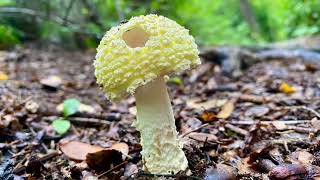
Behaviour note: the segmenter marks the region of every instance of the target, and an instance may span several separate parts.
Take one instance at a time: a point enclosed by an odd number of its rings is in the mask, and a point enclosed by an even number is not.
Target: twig
[[[160,177],[175,178],[183,178],[196,180],[200,180],[203,179],[195,176],[182,175],[178,174],[174,175],[175,174],[154,174],[141,171],[140,170],[137,174],[137,178],[140,177],[144,177],[142,176],[149,177]]]
[[[224,125],[226,126],[225,127],[235,132],[244,136],[246,136],[250,133],[248,131],[238,127],[228,123]]]
[[[48,147],[42,142],[40,142],[41,145],[45,151],[45,153],[48,153]],[[35,138],[37,135],[33,128],[29,126],[29,129]]]
[[[72,121],[71,122],[80,124],[85,125],[89,125],[87,124],[94,125],[110,125],[111,122],[107,121],[107,120],[91,118],[75,117],[68,117],[68,120]],[[45,120],[48,121],[53,121],[60,118],[64,118],[61,116],[47,116],[42,118]]]
[[[306,110],[312,113],[320,119],[320,113],[319,113],[313,109],[305,106],[285,106],[281,108],[288,109],[294,108],[297,109],[301,109]]]
[[[81,118],[94,119],[98,119],[102,121],[119,121],[121,118],[121,114],[119,113],[106,113],[100,114],[90,113],[78,112],[73,116],[69,118]],[[45,107],[40,107],[37,113],[38,114],[42,116],[63,116],[62,112],[51,110]]]
[[[288,131],[289,130],[293,130],[298,132],[307,133],[316,133],[319,131],[317,129],[313,128],[309,128],[294,126],[287,126]]]
[[[180,134],[180,138],[182,138],[191,133],[199,130],[209,125],[209,123],[205,123],[207,124],[204,124],[196,128],[181,135]]]
[[[117,165],[105,172],[104,172],[96,177],[98,178],[98,179],[107,174],[113,171],[123,165],[129,162],[127,161],[125,161]]]
[[[53,152],[48,154],[42,157],[37,159],[36,161],[38,161],[42,163],[60,154],[58,153],[60,152],[55,151]],[[14,175],[15,174],[19,174],[20,172],[25,171],[27,167],[26,166],[23,166],[19,167],[13,170]]]
[[[252,125],[257,123],[260,124],[265,125],[269,125],[273,123],[273,122],[277,122],[282,123],[288,125],[299,124],[310,123],[311,120],[290,120],[286,121],[284,120],[268,121],[255,121],[249,120],[245,120],[243,121],[229,121],[230,124],[235,125]]]

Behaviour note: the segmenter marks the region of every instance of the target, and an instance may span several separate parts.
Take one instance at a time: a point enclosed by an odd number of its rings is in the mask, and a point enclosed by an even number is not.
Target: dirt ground
[[[320,178],[320,139],[319,135],[320,125],[320,63],[310,63],[295,59],[285,60],[277,59],[272,61],[255,64],[248,69],[238,78],[231,78],[223,74],[219,66],[204,60],[199,67],[172,78],[167,82],[174,110],[178,132],[184,143],[184,149],[189,162],[189,170],[175,175],[165,175],[177,179],[316,179]],[[92,66],[95,51],[69,51],[53,47],[43,48],[29,46],[0,52],[0,70],[2,74],[0,81],[0,146],[1,152],[0,179],[90,179],[144,179],[159,175],[142,171],[141,148],[139,141],[139,134],[131,125],[135,118],[135,99],[131,97],[116,104],[109,102],[96,84]],[[64,117],[58,106],[70,97],[82,102],[84,108],[71,116]],[[93,153],[91,157],[81,157],[75,152],[82,148],[106,148],[120,144],[122,149],[119,160],[117,151],[106,150],[101,154]],[[68,132],[61,135],[51,125],[52,121],[61,117],[68,119],[72,125]],[[102,164],[94,159],[104,159]],[[121,153],[126,155],[121,158]]]

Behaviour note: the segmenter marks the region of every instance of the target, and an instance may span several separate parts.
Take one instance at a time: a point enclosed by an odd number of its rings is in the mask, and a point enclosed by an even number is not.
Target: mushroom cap
[[[112,101],[121,99],[130,94],[134,93],[136,88],[150,82],[160,76],[169,75],[173,73],[179,73],[185,70],[200,64],[199,52],[195,43],[194,38],[190,35],[188,30],[178,24],[174,21],[162,16],[152,14],[150,15],[133,17],[128,21],[110,29],[104,36],[100,42],[94,62],[95,74],[97,81],[105,92],[107,97]]]

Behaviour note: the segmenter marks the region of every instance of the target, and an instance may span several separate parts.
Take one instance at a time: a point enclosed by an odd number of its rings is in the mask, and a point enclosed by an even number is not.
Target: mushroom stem
[[[159,77],[146,85],[142,86],[137,89],[135,94],[137,111],[137,119],[133,125],[140,131],[142,148],[142,156],[145,170],[154,173],[176,173],[187,168],[188,164],[185,154],[182,150],[183,144],[178,138],[171,104],[164,79],[163,77]]]

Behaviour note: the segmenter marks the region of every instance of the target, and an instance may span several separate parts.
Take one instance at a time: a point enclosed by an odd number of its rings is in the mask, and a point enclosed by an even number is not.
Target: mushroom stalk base
[[[164,79],[163,77],[159,77],[154,81],[137,89],[135,94],[137,111],[137,120],[132,124],[140,131],[142,148],[142,156],[145,170],[151,173],[157,173],[161,174],[176,173],[187,168],[188,164],[185,154],[182,150],[183,144],[178,138],[171,104]]]

